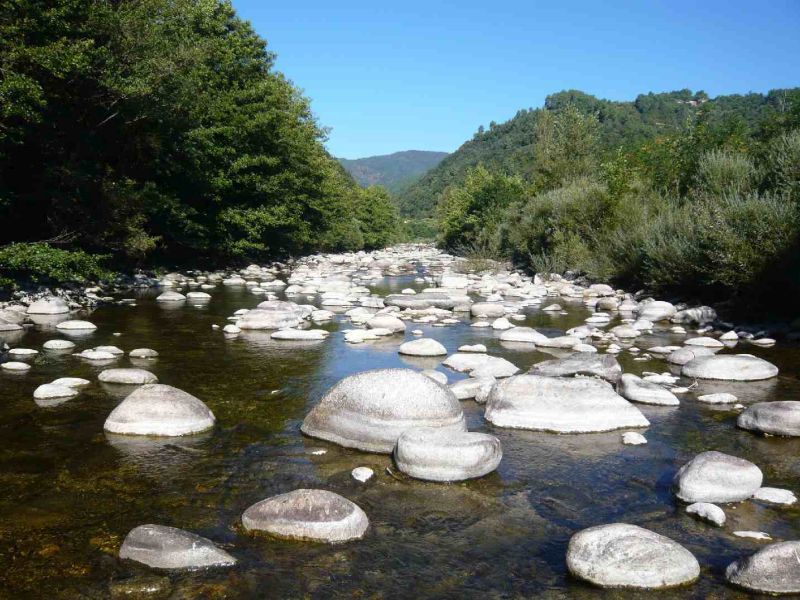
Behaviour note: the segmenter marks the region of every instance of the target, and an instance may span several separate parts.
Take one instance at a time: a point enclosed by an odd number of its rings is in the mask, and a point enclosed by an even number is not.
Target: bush
[[[756,179],[756,169],[752,161],[747,157],[741,154],[728,151],[715,149],[704,153],[698,162],[697,173],[697,188],[702,193],[713,195],[721,195],[729,193],[747,193],[753,190]]]
[[[80,250],[72,251],[56,248],[44,243],[13,243],[0,248],[0,286],[9,287],[18,282],[45,283],[53,284],[60,283],[81,283],[91,280],[107,279],[113,274],[101,265],[107,255],[93,255]]]
[[[795,130],[775,137],[768,145],[765,161],[765,167],[767,171],[766,180],[769,187],[781,193],[787,194],[796,201],[800,201],[800,130]]]

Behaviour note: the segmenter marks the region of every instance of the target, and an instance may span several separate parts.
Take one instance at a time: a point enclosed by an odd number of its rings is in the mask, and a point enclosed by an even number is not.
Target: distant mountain
[[[344,168],[350,173],[359,184],[365,187],[373,185],[383,185],[391,192],[397,192],[411,184],[431,169],[438,165],[449,153],[443,152],[410,150],[389,154],[356,159],[338,159]]]
[[[680,130],[696,120],[702,110],[710,123],[719,122],[738,123],[744,130],[762,122],[767,115],[779,110],[786,90],[774,90],[766,94],[753,93],[710,98],[703,92],[694,93],[689,90],[639,95],[633,102],[604,100],[576,90],[558,92],[546,98],[544,108],[521,110],[510,120],[499,124],[492,122],[488,129],[481,126],[472,138],[412,184],[400,190],[396,198],[402,214],[411,217],[426,217],[431,215],[442,193],[449,185],[461,183],[469,170],[479,164],[498,171],[521,175],[524,179],[528,174],[528,168],[535,160],[533,152],[538,120],[544,112],[561,110],[568,105],[573,105],[583,112],[597,115],[600,125],[600,147],[607,152],[636,145],[664,134]]]

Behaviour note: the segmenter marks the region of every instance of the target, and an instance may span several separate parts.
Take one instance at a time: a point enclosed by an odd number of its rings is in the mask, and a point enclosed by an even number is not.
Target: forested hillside
[[[786,90],[775,90],[766,95],[755,93],[740,95],[721,96],[711,99],[703,92],[682,91],[640,95],[632,102],[616,102],[599,99],[579,91],[564,91],[547,97],[543,108],[521,110],[509,121],[499,124],[492,122],[487,129],[479,128],[474,137],[398,196],[398,201],[403,215],[415,217],[430,215],[442,193],[448,185],[464,182],[469,169],[481,164],[492,170],[496,169],[531,181],[536,162],[537,145],[546,142],[536,137],[542,121],[570,105],[581,113],[595,115],[597,122],[597,151],[607,155],[620,148],[630,149],[661,136],[685,130],[700,119],[711,128],[733,127],[742,135],[747,135],[770,115],[781,111],[786,102]]]
[[[439,240],[444,247],[471,256],[510,259],[533,271],[550,273],[579,272],[594,280],[614,282],[627,289],[641,289],[716,302],[735,302],[737,307],[753,307],[791,314],[800,296],[800,89],[705,100],[704,95],[684,93],[640,96],[635,103],[607,103],[573,91],[550,97],[544,109],[523,112],[507,123],[480,133],[417,184],[406,198],[408,212],[423,213],[435,202]]]
[[[359,184],[365,187],[376,185],[381,185],[391,192],[396,193],[410,185],[422,175],[440,163],[449,153],[442,152],[410,150],[389,154],[356,159],[339,159],[340,162]]]
[[[217,0],[146,0],[111,2],[88,0],[13,0],[0,4],[0,224],[0,244],[47,241],[49,245],[34,248],[18,245],[0,251],[0,269],[25,271],[25,252],[70,258],[59,251],[79,249],[110,254],[114,260],[137,262],[156,260],[235,261],[301,253],[319,249],[356,249],[382,246],[394,240],[398,226],[395,211],[384,190],[359,188],[323,147],[324,131],[313,118],[309,102],[274,65],[275,56],[248,23],[238,18],[230,2]]]

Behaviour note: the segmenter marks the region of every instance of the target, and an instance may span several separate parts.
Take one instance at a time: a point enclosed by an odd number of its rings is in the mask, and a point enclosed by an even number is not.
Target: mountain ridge
[[[382,185],[390,191],[395,193],[410,185],[449,155],[447,152],[443,152],[420,150],[406,150],[383,155],[378,155],[354,159],[337,158],[339,162],[362,187],[368,187],[374,185]]]

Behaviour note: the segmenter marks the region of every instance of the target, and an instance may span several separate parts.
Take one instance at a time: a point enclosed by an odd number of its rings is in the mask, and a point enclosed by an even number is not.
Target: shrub
[[[778,192],[787,194],[795,200],[800,202],[800,130],[795,130],[773,138],[768,146],[765,160],[766,180],[769,187]]]
[[[747,157],[741,154],[723,150],[714,149],[703,154],[698,162],[697,173],[697,189],[702,193],[713,195],[720,195],[730,193],[748,193],[753,189],[756,178],[756,169],[752,161]]]
[[[72,251],[53,247],[45,243],[13,243],[0,248],[0,278],[2,287],[10,287],[16,282],[49,283],[80,283],[90,280],[98,280],[108,278],[113,274],[101,265],[108,255],[93,255],[80,250]]]

